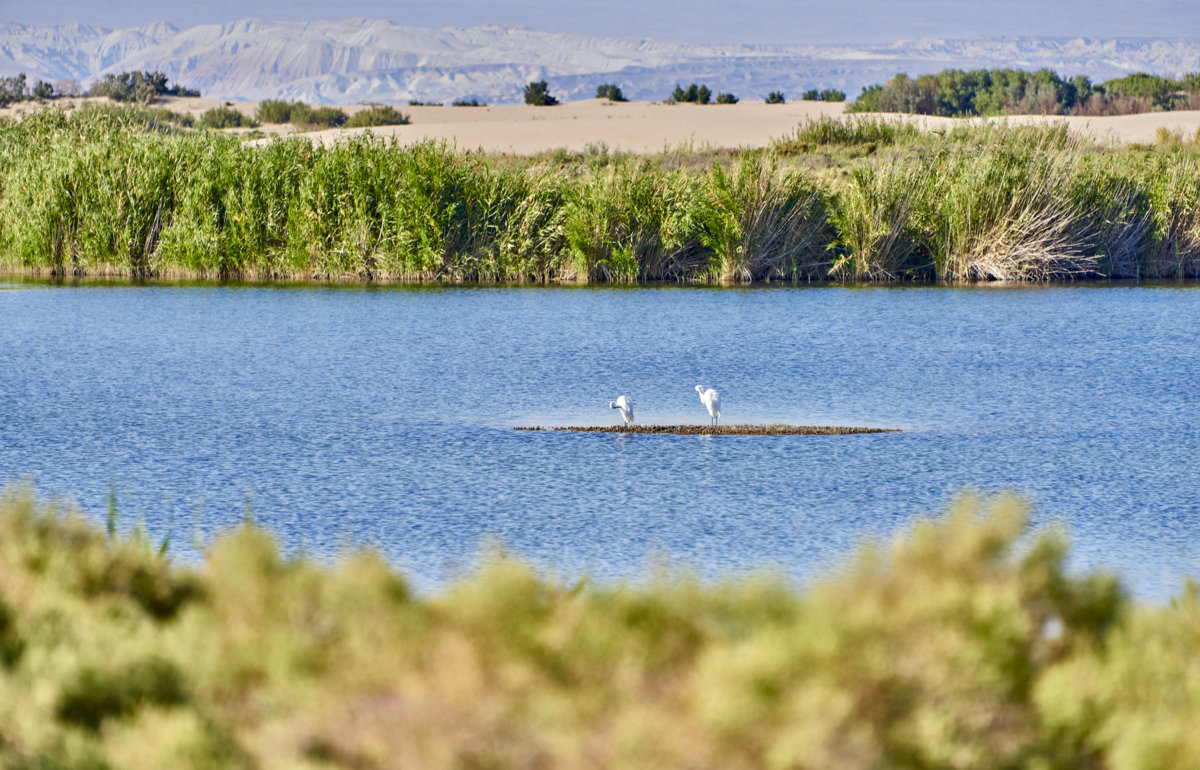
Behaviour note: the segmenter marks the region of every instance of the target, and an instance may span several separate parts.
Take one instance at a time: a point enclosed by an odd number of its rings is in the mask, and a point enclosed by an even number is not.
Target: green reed
[[[1058,280],[1091,277],[1200,277],[1200,154],[1192,142],[1142,149],[1100,149],[1072,137],[1063,126],[1040,127],[971,123],[936,132],[880,121],[825,122],[800,129],[805,142],[822,142],[819,154],[797,154],[779,146],[730,154],[683,150],[650,158],[593,150],[525,158],[464,153],[433,143],[403,146],[367,134],[326,147],[295,136],[254,145],[222,133],[189,131],[135,112],[109,109],[66,115],[51,110],[0,124],[0,269],[75,274],[427,281],[744,282],[770,280]],[[883,144],[866,155],[835,151],[865,145]]]
[[[793,169],[780,169],[777,156],[746,154],[730,170],[715,162],[702,180],[697,216],[700,244],[712,253],[710,265],[712,277],[728,281],[825,277],[831,231],[828,219],[826,194],[811,178]]]

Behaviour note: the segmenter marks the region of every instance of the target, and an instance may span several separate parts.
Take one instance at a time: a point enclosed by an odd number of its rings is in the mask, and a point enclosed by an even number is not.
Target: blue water
[[[713,575],[775,565],[802,580],[836,563],[865,536],[891,533],[919,515],[937,512],[961,489],[1019,490],[1035,505],[1034,522],[1066,522],[1073,539],[1073,566],[1117,570],[1138,595],[1160,601],[1200,571],[1200,345],[1200,290],[1188,287],[943,289],[489,289],[59,286],[11,282],[0,287],[0,482],[31,478],[43,493],[72,495],[88,514],[102,519],[107,491],[116,484],[126,526],[141,518],[160,536],[174,515],[176,552],[185,560],[193,526],[210,533],[242,520],[249,499],[256,519],[279,535],[287,550],[324,556],[367,544],[384,552],[420,585],[434,586],[470,567],[482,544],[494,539],[556,574],[636,579],[658,557]],[[872,425],[904,428],[900,434],[821,437],[700,437],[516,432],[515,425],[612,424],[620,417],[607,403],[621,393],[631,396],[640,422],[705,422],[695,384],[719,389],[726,421]]]

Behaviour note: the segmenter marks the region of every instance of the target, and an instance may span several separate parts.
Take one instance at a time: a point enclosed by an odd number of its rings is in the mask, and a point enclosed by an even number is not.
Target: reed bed
[[[812,426],[777,424],[761,425],[752,424],[712,426],[708,425],[634,425],[593,426],[557,426],[550,428],[538,426],[518,426],[514,430],[531,431],[561,431],[585,433],[609,433],[663,435],[729,435],[752,436],[805,435],[843,435],[899,432],[899,429],[848,426]]]
[[[1200,153],[1193,142],[1176,141],[1157,148],[1106,149],[1084,144],[1062,128],[967,124],[940,134],[871,119],[811,124],[772,148],[727,154],[681,150],[648,159],[604,151],[523,159],[458,152],[436,143],[404,147],[364,135],[327,148],[293,136],[255,147],[218,132],[189,130],[147,111],[108,109],[65,115],[50,110],[0,124],[0,270],[57,275],[403,281],[568,282],[623,283],[653,280],[714,283],[770,281],[1041,281],[1089,278],[1200,278]]]
[[[17,768],[565,768],[802,768],[1151,767],[1169,770],[1200,767],[1200,590],[1191,584],[1169,605],[1137,604],[1110,575],[1067,568],[1067,548],[1061,533],[1027,533],[1025,508],[1014,499],[960,499],[939,519],[919,522],[889,542],[866,544],[841,568],[801,589],[772,574],[711,581],[663,570],[622,585],[554,580],[499,552],[483,558],[475,569],[426,597],[416,593],[395,569],[372,554],[346,554],[330,562],[282,557],[272,537],[250,524],[200,545],[204,559],[190,567],[171,563],[140,527],[127,536],[103,531],[64,505],[37,500],[29,489],[12,489],[0,503],[0,765]]]

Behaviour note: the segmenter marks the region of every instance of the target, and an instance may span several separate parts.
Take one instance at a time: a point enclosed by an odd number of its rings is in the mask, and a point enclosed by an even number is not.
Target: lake
[[[125,527],[142,519],[156,540],[174,526],[173,550],[180,559],[196,558],[186,540],[195,527],[210,533],[239,523],[248,509],[292,551],[327,556],[366,545],[382,551],[420,586],[433,587],[469,568],[484,544],[495,540],[557,576],[635,579],[660,558],[711,576],[775,566],[802,580],[836,564],[863,538],[903,529],[914,517],[939,512],[960,489],[1017,490],[1033,503],[1035,523],[1064,522],[1073,537],[1073,566],[1115,569],[1138,596],[1162,601],[1200,571],[1200,289],[1190,286],[983,288],[400,288],[88,284],[75,286],[0,279],[0,483],[31,478],[43,494],[72,495],[88,514],[102,521],[109,487],[117,487]],[[632,398],[639,423],[707,422],[696,384],[720,390],[725,421],[894,426],[903,433],[841,436],[642,436],[513,431],[514,425],[611,425],[621,418],[607,404],[622,393]]]

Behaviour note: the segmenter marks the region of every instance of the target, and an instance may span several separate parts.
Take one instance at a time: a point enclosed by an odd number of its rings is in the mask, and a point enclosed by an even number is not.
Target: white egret
[[[702,401],[713,419],[715,424],[719,424],[720,413],[720,400],[719,393],[714,389],[706,389],[701,385],[697,385],[696,388]]]
[[[631,400],[622,394],[614,402],[610,402],[610,408],[619,410],[627,426],[633,423],[634,418]]]

